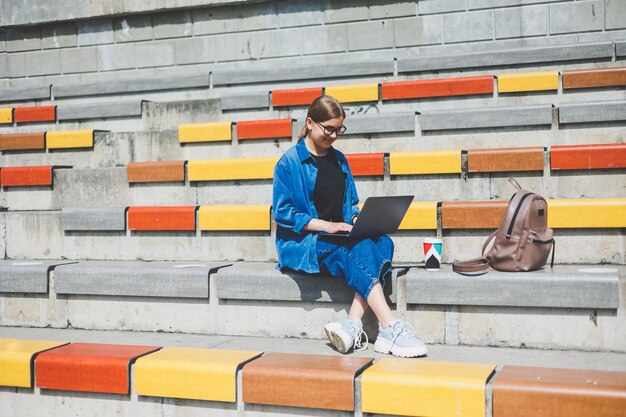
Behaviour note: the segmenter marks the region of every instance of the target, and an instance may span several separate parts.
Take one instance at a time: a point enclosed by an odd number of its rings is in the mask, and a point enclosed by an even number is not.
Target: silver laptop
[[[410,205],[414,197],[412,196],[386,196],[382,197],[370,197],[366,200],[357,220],[351,232],[337,233],[332,234],[320,233],[326,237],[354,237],[375,236],[389,234],[396,232]]]

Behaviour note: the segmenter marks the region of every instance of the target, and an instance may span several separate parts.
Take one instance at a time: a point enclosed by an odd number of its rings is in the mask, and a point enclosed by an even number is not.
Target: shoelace
[[[392,331],[393,336],[394,334],[394,341],[401,336],[414,336],[416,333],[414,328],[410,324],[403,321],[399,321],[393,324]]]
[[[362,328],[356,328],[355,331],[353,348],[355,352],[362,351],[366,349],[367,349],[369,341],[367,334],[364,332]],[[363,336],[364,336],[365,343],[362,342]]]

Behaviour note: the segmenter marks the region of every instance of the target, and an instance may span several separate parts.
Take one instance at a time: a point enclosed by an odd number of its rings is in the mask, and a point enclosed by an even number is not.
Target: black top
[[[326,221],[343,222],[342,206],[345,187],[345,173],[341,170],[334,151],[330,149],[325,156],[320,156],[312,155],[316,160],[318,167],[318,172],[316,178],[313,198],[315,207],[318,214],[318,218]]]

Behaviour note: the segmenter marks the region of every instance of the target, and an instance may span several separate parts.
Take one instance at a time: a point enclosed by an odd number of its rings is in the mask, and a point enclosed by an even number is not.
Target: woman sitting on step
[[[341,353],[346,353],[353,349],[362,350],[367,348],[367,337],[363,331],[362,318],[369,305],[379,321],[379,331],[374,351],[404,357],[414,357],[426,355],[427,349],[410,328],[402,319],[395,319],[386,301],[383,291],[383,282],[391,276],[391,265],[394,249],[393,241],[387,236],[359,238],[336,238],[332,234],[350,231],[359,214],[358,199],[355,183],[345,156],[331,145],[347,130],[343,124],[346,114],[341,104],[331,96],[321,96],[313,101],[308,109],[306,122],[297,145],[287,150],[275,167],[273,187],[273,213],[277,226],[276,241],[279,263],[278,268],[287,268],[308,273],[320,273],[344,278],[349,286],[355,289],[354,298],[346,319],[325,325],[325,331],[333,346]]]

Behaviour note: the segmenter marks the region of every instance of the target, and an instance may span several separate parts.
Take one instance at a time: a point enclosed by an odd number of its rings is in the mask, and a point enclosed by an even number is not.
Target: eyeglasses
[[[321,127],[325,135],[330,136],[334,133],[338,136],[340,136],[346,132],[347,128],[347,127],[343,125],[337,128],[330,126],[326,126],[316,121],[313,121]]]

